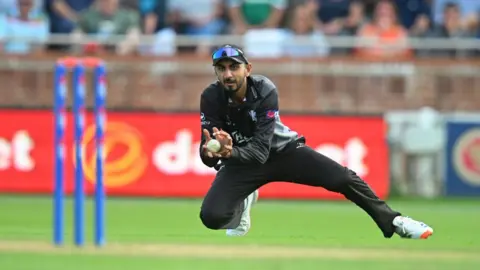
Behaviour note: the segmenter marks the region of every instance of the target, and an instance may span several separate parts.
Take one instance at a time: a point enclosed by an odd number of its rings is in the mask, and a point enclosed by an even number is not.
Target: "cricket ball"
[[[215,153],[220,151],[221,147],[222,147],[220,142],[219,141],[215,139],[211,139],[207,144],[207,149],[210,151]]]

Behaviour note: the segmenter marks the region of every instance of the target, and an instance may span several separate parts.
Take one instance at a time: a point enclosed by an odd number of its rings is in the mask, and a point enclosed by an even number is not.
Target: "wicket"
[[[55,136],[54,140],[55,148],[55,158],[54,203],[53,232],[55,245],[62,245],[64,241],[64,205],[66,152],[65,133],[67,126],[67,112],[68,82],[67,77],[69,70],[73,68],[73,101],[74,133],[74,148],[75,152],[74,163],[74,244],[82,247],[85,243],[85,211],[84,207],[85,201],[83,160],[84,154],[83,136],[86,122],[86,72],[87,68],[93,69],[94,98],[95,140],[96,161],[95,174],[96,178],[95,185],[95,222],[94,226],[95,236],[95,245],[100,246],[105,244],[105,202],[104,177],[104,143],[106,119],[106,71],[105,64],[100,59],[92,58],[68,58],[58,59],[55,66],[54,75],[54,108]]]

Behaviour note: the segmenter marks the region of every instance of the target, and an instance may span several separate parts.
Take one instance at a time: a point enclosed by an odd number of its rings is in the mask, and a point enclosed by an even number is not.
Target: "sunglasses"
[[[243,57],[243,55],[238,49],[232,48],[220,48],[212,54],[212,59],[215,60],[216,60],[223,57],[239,57],[237,56]]]

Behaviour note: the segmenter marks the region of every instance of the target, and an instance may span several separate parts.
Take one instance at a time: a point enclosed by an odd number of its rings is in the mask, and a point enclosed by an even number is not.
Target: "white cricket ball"
[[[212,152],[216,153],[216,152],[220,151],[221,147],[221,145],[219,141],[215,139],[211,139],[207,144],[207,149]]]

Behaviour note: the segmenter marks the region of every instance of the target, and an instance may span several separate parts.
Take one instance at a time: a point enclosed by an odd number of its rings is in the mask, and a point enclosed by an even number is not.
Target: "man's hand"
[[[205,137],[205,142],[202,148],[204,152],[204,154],[211,158],[217,157],[218,158],[230,158],[233,145],[233,144],[231,136],[226,132],[222,130],[218,130],[217,128],[213,128],[213,134],[215,137],[215,139],[219,141],[222,147],[221,148],[219,152],[212,152],[208,150],[207,146],[208,142],[212,139],[208,130],[204,129],[203,133]]]
[[[231,152],[233,147],[233,142],[231,136],[226,132],[222,130],[218,130],[218,129],[214,127],[213,130],[213,134],[218,141],[219,141],[222,146],[221,150],[220,151],[215,154],[217,154],[222,155],[220,156],[224,158],[228,158],[231,156]]]

